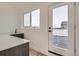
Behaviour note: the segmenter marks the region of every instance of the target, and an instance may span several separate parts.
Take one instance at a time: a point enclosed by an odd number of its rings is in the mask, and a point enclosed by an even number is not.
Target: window
[[[32,27],[40,27],[40,9],[38,9],[33,11],[32,10],[31,15]]]
[[[24,13],[24,26],[30,26],[30,13],[26,13],[25,15]]]
[[[68,48],[68,5],[63,5],[65,6],[62,6],[52,9],[52,12],[53,16],[52,14],[53,20],[52,18],[53,22],[53,33],[52,31],[53,38],[52,36],[53,41],[51,40],[53,42],[52,46],[53,45],[60,48]]]
[[[52,13],[53,11],[53,20],[54,18],[53,23],[53,28],[57,28],[68,27],[64,25],[66,24],[67,26],[68,18],[68,5],[64,5],[66,6],[63,6],[53,9]],[[63,26],[62,27],[62,25],[63,25]]]
[[[40,27],[40,9],[39,9],[32,11],[28,13],[24,14],[24,26],[36,27]]]

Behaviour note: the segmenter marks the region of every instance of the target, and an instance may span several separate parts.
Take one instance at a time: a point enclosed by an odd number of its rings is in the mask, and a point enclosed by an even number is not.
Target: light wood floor
[[[29,49],[30,53],[30,56],[47,56],[43,54],[32,49]]]

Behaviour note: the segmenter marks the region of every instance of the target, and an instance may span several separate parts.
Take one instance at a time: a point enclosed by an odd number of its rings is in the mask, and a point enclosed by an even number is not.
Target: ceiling
[[[7,3],[13,6],[29,6],[42,5],[49,5],[53,3],[54,2],[9,2]]]
[[[18,10],[21,11],[25,11],[23,10],[27,11],[25,10],[30,10],[30,8],[34,8],[40,6],[38,7],[42,6],[46,6],[44,7],[51,5],[53,5],[59,2],[0,2],[0,7],[3,6],[11,6],[13,8],[18,11]]]

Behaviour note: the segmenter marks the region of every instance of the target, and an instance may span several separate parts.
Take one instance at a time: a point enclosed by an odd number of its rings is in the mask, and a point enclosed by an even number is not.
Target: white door
[[[49,48],[49,52],[51,52],[55,54],[67,56],[71,55],[75,55],[74,50],[75,46],[74,48],[74,13],[75,9],[74,8],[74,3],[57,3],[59,4],[54,4],[50,6],[49,7],[49,46],[48,44]]]

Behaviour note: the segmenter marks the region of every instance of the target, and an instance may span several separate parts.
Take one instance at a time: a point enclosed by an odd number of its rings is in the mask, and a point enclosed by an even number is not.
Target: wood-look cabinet
[[[11,34],[11,36],[18,37],[24,39],[24,33],[13,33],[15,34]]]
[[[14,47],[1,51],[0,52],[0,56],[29,56],[29,43],[27,43]]]

